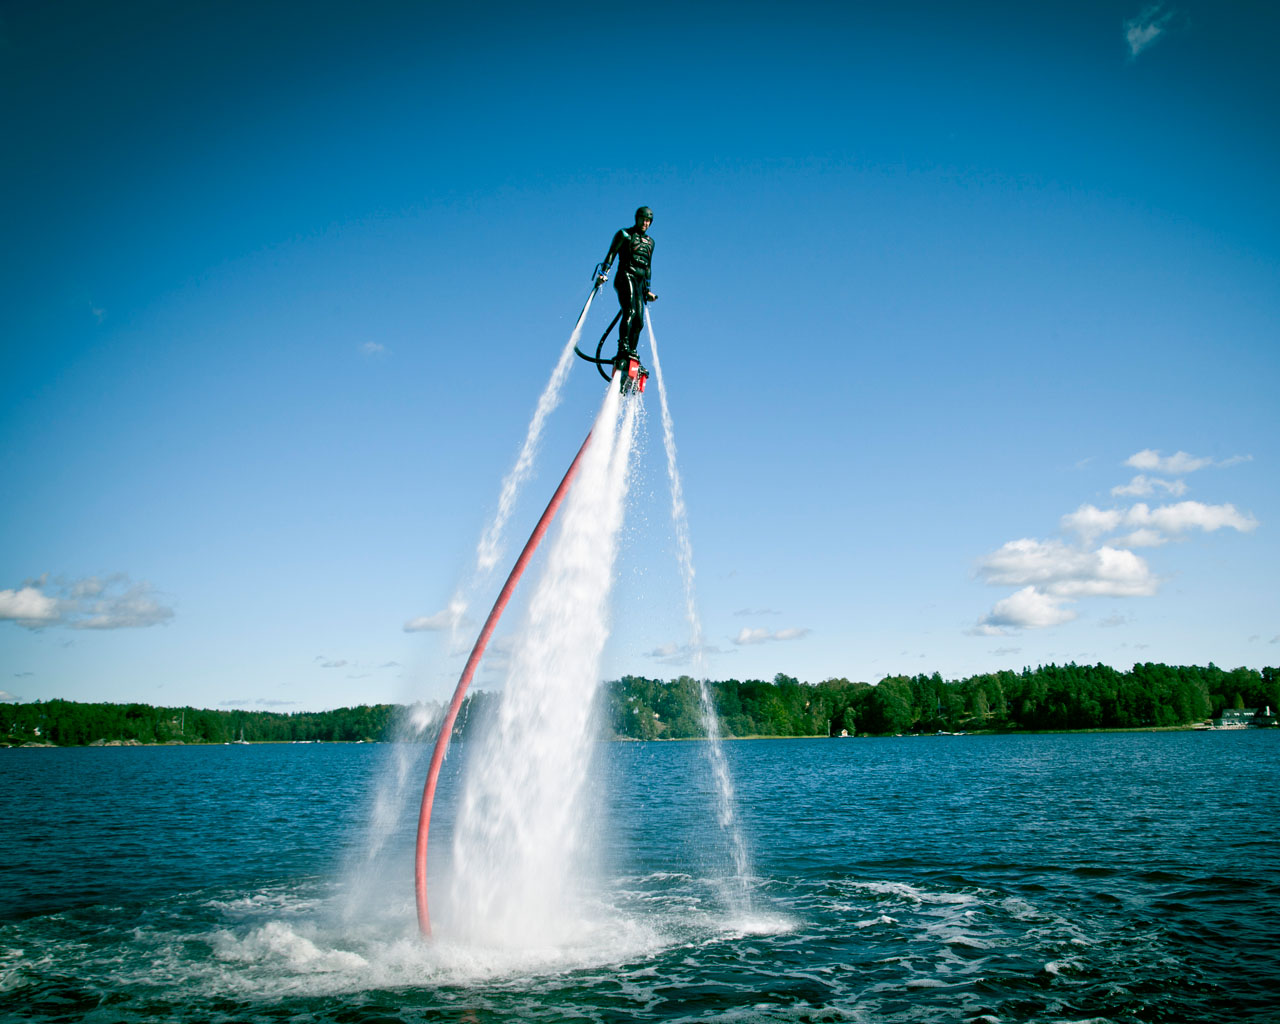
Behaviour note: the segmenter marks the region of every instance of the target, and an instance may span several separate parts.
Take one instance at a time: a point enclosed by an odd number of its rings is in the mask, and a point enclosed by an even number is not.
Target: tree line
[[[1123,672],[1106,665],[1069,664],[979,674],[962,680],[946,681],[939,673],[889,676],[875,685],[835,677],[812,685],[780,673],[771,681],[734,679],[708,683],[724,734],[735,737],[778,736],[881,735],[913,732],[1114,729],[1186,726],[1220,715],[1224,708],[1280,707],[1280,670],[1181,666],[1145,663]],[[692,738],[703,736],[698,683],[687,675],[670,681],[627,676],[608,684],[607,719],[614,736],[631,739]]]
[[[995,730],[1000,731],[1175,727],[1197,723],[1231,708],[1280,708],[1280,669],[1193,667],[1145,663],[1123,672],[1109,666],[1066,664],[982,674],[948,682],[939,673],[890,676],[873,685],[837,677],[810,684],[780,673],[770,681],[732,679],[707,683],[723,734],[730,737],[880,735],[914,732]],[[71,746],[108,742],[221,744],[235,742],[368,742],[398,738],[405,708],[396,704],[364,705],[319,712],[289,712],[161,707],[142,704],[84,703],[56,700],[0,705],[0,742],[12,745],[34,742]],[[604,684],[600,692],[602,736],[620,739],[678,739],[704,737],[698,682],[687,675],[670,681],[629,675]],[[464,700],[453,734],[463,738],[488,717],[496,696],[479,690]],[[428,727],[415,738],[433,742],[436,731]]]
[[[51,701],[0,705],[0,741],[14,745],[31,742],[44,742],[62,746],[88,745],[99,741],[150,744],[180,743],[217,744],[236,742],[370,742],[388,737],[397,705],[358,706],[321,712],[286,713],[250,710],[216,710],[187,707],[158,707],[146,704],[82,703],[56,699]]]

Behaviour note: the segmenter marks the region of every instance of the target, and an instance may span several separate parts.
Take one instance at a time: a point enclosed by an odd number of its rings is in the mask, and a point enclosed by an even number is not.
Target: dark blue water
[[[714,814],[710,777],[700,744],[602,744],[596,760],[598,866],[572,913],[580,940],[542,949],[474,948],[450,935],[447,913],[429,945],[416,938],[411,861],[420,765],[411,765],[403,806],[386,799],[400,749],[387,746],[285,746],[0,750],[0,1019],[48,1021],[582,1021],[735,1020],[907,1022],[1280,1021],[1280,833],[1273,804],[1280,775],[1280,733],[1240,732],[740,742],[727,745],[754,870],[744,906]],[[447,765],[433,831],[433,887],[447,886],[451,792],[462,757]],[[375,845],[369,831],[371,802],[378,792],[399,812]]]

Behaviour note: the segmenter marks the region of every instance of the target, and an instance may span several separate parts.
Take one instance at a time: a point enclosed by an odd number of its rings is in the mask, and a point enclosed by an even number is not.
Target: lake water
[[[1225,1022],[1280,1021],[1280,833],[1274,805],[1280,774],[1280,732],[1235,732],[734,742],[726,745],[753,867],[743,903],[715,817],[712,784],[700,743],[601,744],[596,755],[593,826],[598,859],[568,916],[570,940],[539,948],[470,945],[456,936],[461,908],[443,909],[430,943],[417,937],[411,873],[416,792],[376,856],[370,857],[369,805],[398,755],[389,744],[0,750],[0,1019],[46,1021],[334,1022],[495,1021]],[[432,850],[433,900],[448,887],[452,802],[462,758],[454,753],[442,778]]]

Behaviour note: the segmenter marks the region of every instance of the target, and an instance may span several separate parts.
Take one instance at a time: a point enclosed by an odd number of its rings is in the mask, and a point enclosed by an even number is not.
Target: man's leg
[[[615,281],[615,285],[622,313],[619,328],[619,345],[618,356],[628,355],[633,357],[636,353],[638,337],[643,319],[641,299],[636,283],[629,275],[619,274]]]

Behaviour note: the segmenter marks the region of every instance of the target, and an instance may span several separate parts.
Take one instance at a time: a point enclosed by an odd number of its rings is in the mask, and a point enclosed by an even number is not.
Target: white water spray
[[[573,356],[598,288],[593,288],[540,396],[515,463],[503,479],[496,512],[482,534],[476,548],[475,566],[451,597],[441,618],[449,630],[449,648],[456,651],[464,641],[461,631],[471,599],[471,593],[498,562],[503,552],[506,526],[514,509],[522,487],[530,476],[539,448],[546,421],[560,403],[562,389],[573,361]]]
[[[446,910],[452,921],[450,930],[484,946],[531,948],[580,940],[588,925],[583,908],[587,889],[585,836],[591,824],[585,809],[584,787],[593,746],[592,727],[600,658],[609,630],[608,608],[639,402],[635,397],[622,399],[616,381],[611,384],[593,429],[592,440],[561,514],[560,526],[513,650],[506,684],[493,724],[470,758],[454,833],[453,870]]]
[[[658,388],[668,473],[672,497],[672,516],[677,542],[677,552],[684,588],[686,615],[690,630],[690,645],[704,728],[707,736],[707,753],[716,785],[718,821],[729,841],[736,875],[735,909],[742,912],[748,911],[748,880],[752,872],[746,844],[737,820],[735,791],[724,752],[719,721],[706,676],[704,643],[701,623],[697,608],[694,582],[695,574],[687,513],[677,464],[673,422],[670,414],[657,343],[647,307],[645,316]]]
[[[356,912],[382,868],[379,859],[393,833],[405,820],[410,798],[418,784],[423,750],[420,741],[429,728],[439,722],[443,710],[435,703],[429,706],[415,704],[398,716],[393,726],[393,744],[387,756],[371,806],[362,846],[353,851],[348,864],[349,886],[348,914]],[[560,397],[584,324],[598,289],[593,288],[537,403],[516,462],[503,480],[497,510],[477,544],[475,567],[459,585],[443,613],[450,634],[450,648],[457,648],[470,601],[469,594],[479,579],[489,572],[501,556],[505,529],[522,487],[531,473],[547,418],[560,404]]]
[[[370,903],[382,887],[387,872],[399,870],[384,863],[384,858],[395,837],[412,821],[408,813],[412,798],[420,792],[423,756],[430,748],[420,740],[440,722],[444,708],[437,702],[417,702],[398,711],[391,725],[391,742],[383,746],[382,767],[361,838],[347,853],[345,897],[340,910],[348,923],[364,916]]]
[[[480,571],[486,572],[492,569],[502,554],[503,533],[521,487],[528,477],[537,453],[546,420],[559,404],[561,390],[565,380],[588,313],[598,289],[593,289],[563,350],[537,405],[529,425],[524,443],[512,468],[504,479],[495,516],[483,534],[477,546],[476,564]]]

